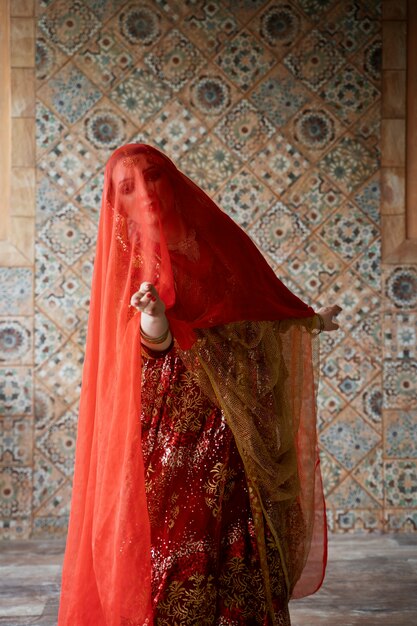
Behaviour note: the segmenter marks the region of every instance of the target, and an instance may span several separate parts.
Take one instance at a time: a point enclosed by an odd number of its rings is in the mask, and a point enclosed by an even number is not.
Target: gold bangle
[[[320,314],[316,313],[315,312],[315,316],[318,318],[319,322],[319,328],[314,328],[312,329],[312,333],[316,335],[320,334],[324,329],[325,325],[324,320]]]
[[[159,344],[164,343],[168,337],[170,330],[169,325],[166,330],[163,334],[158,337],[153,337],[147,334],[143,331],[142,327],[140,328],[140,332],[142,339],[151,344]]]

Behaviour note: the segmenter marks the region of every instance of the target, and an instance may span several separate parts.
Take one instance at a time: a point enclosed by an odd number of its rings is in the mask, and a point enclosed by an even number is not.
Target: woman
[[[332,319],[341,309],[327,306],[316,314],[279,281],[248,237],[190,180],[162,152],[142,144],[130,144],[116,150],[106,166],[83,377],[71,513],[63,573],[59,626],[225,625],[289,625],[288,599],[315,592],[323,580],[326,557],[326,525],[315,429],[315,390],[317,383],[317,332],[338,328]]]

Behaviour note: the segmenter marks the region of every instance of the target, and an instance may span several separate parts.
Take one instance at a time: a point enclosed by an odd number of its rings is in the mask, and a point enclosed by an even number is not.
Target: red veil
[[[140,314],[130,307],[130,298],[144,280],[153,282],[167,306],[167,315],[177,346],[187,367],[196,375],[206,391],[222,409],[235,436],[254,495],[252,502],[262,554],[263,524],[267,522],[281,551],[290,598],[314,593],[323,580],[326,557],[326,523],[316,438],[317,339],[310,332],[315,313],[281,283],[247,235],[162,153],[146,144],[129,144],[118,149],[107,162],[95,261],[79,417],[71,511],[62,580],[59,626],[141,626],[152,623],[150,537],[141,448],[140,413],[141,397]]]

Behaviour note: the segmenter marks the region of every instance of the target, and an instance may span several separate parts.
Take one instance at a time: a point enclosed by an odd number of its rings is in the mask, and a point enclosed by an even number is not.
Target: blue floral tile
[[[277,132],[273,137],[254,157],[256,173],[259,176],[269,185],[274,192],[281,195],[293,184],[296,182],[309,166],[309,162],[300,153],[295,147],[290,144],[286,138]]]
[[[0,268],[0,315],[26,315],[32,313],[33,301],[33,273],[31,269],[25,268]]]
[[[163,107],[171,98],[172,91],[150,71],[137,66],[134,71],[108,95],[112,101],[126,113],[136,125],[142,125],[163,108]]]
[[[345,199],[343,195],[337,187],[329,182],[323,175],[313,168],[310,168],[292,187],[285,192],[283,198],[289,208],[297,214],[310,229],[314,229],[326,219],[335,209],[340,207]]]
[[[402,313],[392,312],[386,312],[384,315],[384,354],[385,358],[394,359],[415,359],[417,356],[417,313],[406,312]]]
[[[381,150],[380,146],[381,142],[381,117],[380,115],[381,103],[378,99],[375,104],[354,124],[355,134],[356,138],[364,144],[375,156],[375,157],[379,167],[381,164]]]
[[[94,13],[101,22],[103,22],[110,18],[120,7],[120,0],[83,0],[84,4],[86,4]]]
[[[49,391],[53,393],[64,403],[70,405],[79,398],[81,383],[81,376],[84,354],[78,346],[68,341],[43,364],[37,371],[37,377]]]
[[[325,450],[321,449],[320,452],[320,463],[323,485],[324,494],[326,498],[332,491],[343,480],[347,474],[346,470],[329,455]]]
[[[407,510],[385,508],[384,513],[384,530],[387,532],[396,532],[401,531],[410,533],[417,531],[417,511],[411,509]]]
[[[38,178],[36,188],[36,226],[39,227],[50,217],[60,210],[66,204],[67,199],[52,182],[49,177],[40,170],[38,170]]]
[[[155,2],[131,2],[124,6],[115,17],[112,21],[118,30],[118,34],[125,44],[134,55],[143,55],[145,51],[160,43],[161,38],[172,25],[160,11],[158,11]]]
[[[180,158],[177,164],[180,169],[207,192],[215,192],[225,180],[235,173],[242,163],[228,151],[218,140],[213,137],[208,137],[191,151],[187,152],[184,156]]]
[[[72,272],[70,271],[62,275],[44,291],[37,301],[38,308],[43,312],[65,333],[69,333],[77,328],[81,324],[85,324],[88,316],[89,306],[90,291],[80,278]]]
[[[327,80],[332,76],[337,74],[344,61],[344,59],[337,47],[330,39],[325,37],[317,30],[312,30],[284,59],[285,66],[292,72],[296,79],[301,81],[305,85],[314,92],[319,92]]]
[[[279,128],[285,125],[294,114],[304,106],[311,97],[308,91],[301,82],[296,80],[292,74],[280,63],[273,69],[271,73],[256,86],[249,96],[249,100],[261,111]]]
[[[16,519],[6,518],[4,519],[0,519],[0,539],[9,541],[12,540],[16,540],[29,539],[31,536],[32,521],[30,518]]]
[[[380,225],[380,209],[381,197],[379,175],[378,177],[368,182],[355,194],[353,198],[356,203],[367,216],[373,220],[376,224]]]
[[[64,539],[67,535],[68,531],[69,515],[57,517],[46,517],[33,515],[33,527],[31,536],[35,538],[47,538],[51,537],[62,538]]]
[[[389,408],[408,409],[416,405],[417,399],[417,362],[412,359],[403,359],[397,360],[386,359],[384,362],[383,376],[384,382],[384,408]]]
[[[58,140],[60,135],[65,128],[65,127],[53,112],[40,101],[36,102],[36,147],[38,155],[49,148]]]
[[[94,246],[77,261],[73,267],[74,272],[79,276],[89,289],[91,285],[94,267],[95,253],[95,248]]]
[[[230,110],[216,126],[213,130],[221,140],[225,142],[232,151],[239,157],[243,159],[249,159],[252,154],[257,150],[271,137],[276,133],[275,129],[265,116],[258,112],[256,108],[246,100],[241,100],[237,105]]]
[[[346,400],[342,398],[326,380],[322,378],[319,383],[319,391],[317,399],[318,407],[317,415],[318,419],[318,427],[320,432],[330,423],[334,420],[347,405]]]
[[[33,506],[35,510],[34,513],[36,516],[36,510],[56,492],[59,487],[65,482],[65,478],[62,473],[58,470],[50,460],[46,458],[35,448],[34,457],[33,480]]]
[[[331,7],[335,5],[338,0],[295,0],[295,4],[297,4],[304,12],[308,16],[311,21],[316,22],[323,20],[324,14],[329,11]]]
[[[404,507],[413,508],[417,507],[417,462],[414,460],[392,460],[384,462],[384,483],[386,498],[386,505],[389,507]]]
[[[24,417],[14,417],[1,415],[0,424],[0,464],[8,466],[28,466],[32,464],[33,424],[33,419]]]
[[[40,311],[35,312],[35,366],[38,367],[52,355],[57,350],[61,347],[67,338],[57,326],[47,317]]]
[[[360,276],[374,289],[380,293],[381,287],[381,243],[380,239],[372,241],[374,242],[368,246],[358,259],[354,262],[353,267]]]
[[[248,169],[244,168],[229,180],[219,193],[214,198],[220,207],[241,226],[245,228],[271,206],[276,199],[273,193],[254,176]]]
[[[31,512],[32,471],[31,467],[6,467],[0,469],[0,517],[13,519],[17,518],[28,517]]]
[[[67,60],[66,55],[61,51],[39,32],[35,44],[35,75],[39,87],[55,73],[55,71],[64,65]]]
[[[417,458],[417,410],[385,410],[384,416],[385,453],[386,457],[403,458]]]
[[[85,42],[97,32],[101,24],[92,11],[80,0],[56,0],[48,11],[39,20],[39,28],[46,38],[50,40],[62,50],[66,55],[71,55],[77,52]]]
[[[380,435],[365,421],[354,411],[348,406],[331,422],[329,426],[321,431],[320,436],[320,443],[332,456],[348,470],[352,470],[380,441]]]
[[[55,418],[67,410],[67,406],[63,403],[45,387],[35,374],[34,404],[35,430],[35,435],[39,436],[48,428]]]
[[[332,532],[339,533],[364,532],[373,532],[382,528],[382,508],[356,509],[349,511],[347,505],[345,507],[341,507],[333,512]]]
[[[321,26],[321,31],[327,36],[337,42],[338,46],[346,56],[350,55],[371,38],[374,33],[379,29],[379,20],[376,19],[377,15],[375,8],[376,2],[357,0],[350,0],[350,2],[339,2],[337,6],[331,13],[327,15]]]
[[[19,415],[32,414],[33,410],[32,401],[32,369],[27,367],[7,367],[3,366],[0,370],[0,414]]]
[[[184,37],[180,31],[173,29],[166,35],[152,51],[144,55],[144,61],[153,74],[172,91],[177,92],[182,89],[187,82],[193,77],[204,62],[204,58],[193,44]]]
[[[359,71],[363,72],[367,77],[375,82],[375,84],[379,86],[381,82],[382,64],[382,41],[379,34],[372,40],[367,42],[365,46],[358,52],[352,60],[354,64],[358,67]]]
[[[353,478],[361,484],[366,490],[378,503],[383,504],[383,499],[384,495],[383,488],[383,452],[382,445],[373,449],[359,464],[352,473]]]
[[[388,300],[387,304],[392,308],[397,309],[413,309],[417,308],[417,272],[415,266],[398,266],[393,269],[389,267],[385,280],[385,294]]]
[[[189,105],[197,115],[199,115],[205,124],[209,125],[220,118],[237,100],[240,96],[239,90],[227,80],[218,69],[209,65],[200,70],[194,79],[188,83],[183,93],[183,98]]]
[[[68,203],[62,210],[46,221],[39,234],[40,240],[52,250],[59,259],[69,266],[71,266],[86,252],[93,246],[95,242],[96,228],[75,205]]]
[[[233,12],[242,23],[246,23],[252,19],[253,15],[257,12],[259,8],[265,5],[265,0],[224,0],[223,3],[229,10]]]
[[[347,476],[333,491],[328,497],[327,502],[329,506],[338,510],[344,509],[353,512],[357,509],[367,509],[378,508],[381,506],[379,502],[372,497],[352,476]]]
[[[94,224],[98,224],[101,206],[101,202],[104,185],[104,169],[88,180],[88,181],[77,193],[74,197],[75,200]]]
[[[323,172],[346,193],[350,194],[358,189],[378,168],[378,160],[374,152],[369,150],[361,143],[353,137],[344,136],[340,141],[322,160],[320,166]]]
[[[228,41],[214,60],[231,81],[243,91],[248,91],[252,86],[256,82],[264,76],[276,63],[274,55],[251,34],[247,31],[242,31],[229,42]]]
[[[307,106],[300,110],[291,122],[287,129],[291,136],[291,139],[294,143],[311,161],[318,160],[343,133],[344,129],[335,117],[323,107]]]
[[[363,350],[376,362],[380,364],[382,363],[383,356],[383,347],[382,338],[383,340],[381,314],[378,310],[369,314],[350,330],[351,337],[356,340]]]
[[[101,92],[90,81],[74,64],[70,62],[57,72],[39,91],[39,96],[48,105],[54,109],[64,120],[67,124],[72,124],[78,121],[102,96]]]
[[[69,410],[55,421],[51,425],[41,436],[37,438],[37,447],[53,464],[57,468],[67,477],[72,477],[74,469],[74,462],[75,444],[77,429],[77,416],[73,411]]]
[[[181,24],[181,29],[192,42],[207,56],[211,56],[220,50],[223,45],[238,32],[240,26],[233,12],[228,11],[218,3],[210,2],[204,2],[194,8],[185,18]]]
[[[382,373],[379,373],[364,389],[361,393],[360,393],[352,400],[351,405],[357,412],[373,426],[376,431],[381,432],[382,428],[382,412],[383,400],[382,377]]]
[[[282,202],[276,202],[271,208],[258,219],[252,225],[249,229],[249,233],[259,248],[265,252],[277,263],[283,263],[301,244],[309,236],[309,231],[298,217],[291,212]]]
[[[293,3],[268,3],[269,5],[252,19],[247,27],[264,43],[273,49],[276,57],[284,55],[296,42],[308,25],[308,23],[302,15],[296,8]]]
[[[70,481],[67,479],[58,489],[49,500],[44,503],[37,511],[36,514],[41,518],[49,517],[61,519],[65,517],[68,518],[70,510],[72,487]]]
[[[32,353],[32,341],[33,321],[31,317],[9,318],[5,319],[0,319],[0,363],[15,364],[31,364],[33,358]]]
[[[56,255],[46,246],[42,242],[37,242],[35,249],[35,294],[37,298],[44,291],[49,288],[62,273],[65,269],[65,267]]]

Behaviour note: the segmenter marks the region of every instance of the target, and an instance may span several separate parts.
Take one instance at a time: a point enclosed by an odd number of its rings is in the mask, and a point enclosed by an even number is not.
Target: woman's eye
[[[127,181],[123,183],[122,183],[119,188],[121,193],[124,195],[130,194],[133,190],[134,189],[134,185],[133,181]]]
[[[157,169],[154,169],[146,173],[146,180],[151,182],[155,181],[159,179],[161,175],[161,171]]]

